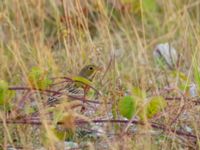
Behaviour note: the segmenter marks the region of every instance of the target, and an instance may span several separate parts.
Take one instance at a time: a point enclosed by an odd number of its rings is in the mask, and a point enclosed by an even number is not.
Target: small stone
[[[163,44],[158,44],[154,50],[153,54],[154,58],[156,61],[157,62],[161,65],[167,65],[169,69],[174,69],[176,66],[178,61],[178,57],[176,49],[172,47],[169,43],[165,43]]]

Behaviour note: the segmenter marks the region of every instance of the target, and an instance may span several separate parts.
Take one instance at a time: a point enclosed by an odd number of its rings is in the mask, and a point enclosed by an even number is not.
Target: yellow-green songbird
[[[85,84],[75,80],[74,82],[70,82],[65,86],[64,91],[66,91],[68,96],[75,96],[80,97],[85,95],[87,93],[85,93],[88,87]],[[89,64],[91,65],[86,65],[86,66],[82,68],[78,75],[79,76],[75,76],[79,79],[82,78],[81,81],[83,78],[83,80],[85,79],[90,81],[90,83],[93,79],[97,71],[101,69],[100,68],[93,64]],[[58,102],[59,101],[57,96],[55,97],[56,96],[52,96],[48,98],[48,102],[46,102],[50,105],[52,105]]]
[[[79,76],[83,77],[91,81],[92,81],[93,77],[94,79],[94,75],[95,75],[97,70],[99,70],[99,67],[96,66],[92,64],[90,65],[86,65],[88,66],[83,67],[79,73]]]

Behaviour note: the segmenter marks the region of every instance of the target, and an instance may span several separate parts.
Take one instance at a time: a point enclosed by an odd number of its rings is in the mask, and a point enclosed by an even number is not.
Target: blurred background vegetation
[[[176,88],[180,89],[179,75],[171,79],[168,71],[159,70],[156,66],[153,59],[153,51],[157,44],[168,42],[176,48],[179,55],[179,63],[176,70],[183,72],[186,79],[196,82],[200,86],[199,69],[198,71],[200,51],[200,0],[94,0],[0,0],[0,79],[7,81],[10,86],[25,85],[29,83],[28,75],[32,67],[36,66],[43,69],[50,77],[67,76],[74,76],[84,65],[93,63],[103,67],[104,71],[98,74],[94,83],[95,87],[103,93],[102,99],[109,101],[119,98],[121,93],[124,94],[129,93],[129,89],[134,86],[146,91],[148,97],[153,95],[166,86],[174,83]],[[155,143],[160,140],[166,139],[166,137],[159,137],[159,140],[153,138],[149,136],[145,138],[141,132],[138,136],[124,137],[123,141],[129,143],[127,149],[131,149],[139,140],[141,144],[137,144],[136,149],[152,147],[152,148],[177,149],[182,148],[183,144],[172,139],[168,140],[168,144],[161,143],[154,147]],[[199,124],[193,114],[199,113],[199,106],[192,114],[192,124],[195,129],[195,133],[198,134],[200,129]],[[19,138],[24,136],[28,137],[22,143],[31,143],[30,134],[23,135],[24,127],[20,129]],[[113,145],[114,149],[120,149],[120,143]],[[176,95],[180,96],[180,93],[173,91],[171,95]],[[180,106],[175,105],[171,115]],[[189,142],[190,148],[198,148]],[[97,114],[104,111],[102,108]],[[129,144],[133,141],[134,144]]]

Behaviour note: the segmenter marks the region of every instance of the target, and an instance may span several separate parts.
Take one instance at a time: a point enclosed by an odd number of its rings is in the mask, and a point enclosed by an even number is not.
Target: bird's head
[[[86,66],[82,68],[79,74],[79,76],[83,77],[87,79],[92,80],[94,77],[97,71],[100,70],[100,67],[95,66],[97,65],[91,64],[90,65],[86,65]]]

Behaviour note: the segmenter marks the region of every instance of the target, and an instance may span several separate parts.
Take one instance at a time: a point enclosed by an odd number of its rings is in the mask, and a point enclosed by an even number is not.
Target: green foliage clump
[[[33,67],[30,72],[28,76],[29,80],[30,83],[32,87],[40,89],[44,89],[48,88],[49,85],[52,84],[52,80],[47,77],[47,73],[46,71],[41,69],[37,67]]]
[[[132,94],[133,96],[138,98],[145,99],[146,97],[146,92],[137,87],[133,87],[132,90]]]
[[[156,97],[152,97],[149,103],[147,103],[146,108],[146,114],[147,118],[151,118],[159,112],[161,112],[167,105],[167,103],[163,97],[159,96],[154,96]]]
[[[1,106],[7,109],[10,107],[10,103],[9,103],[13,97],[14,97],[15,93],[14,91],[9,90],[9,86],[7,82],[3,80],[0,80],[0,106]]]
[[[118,104],[119,110],[119,111],[123,117],[125,117],[129,119],[131,119],[134,114],[135,114],[136,110],[136,103],[135,99],[131,96],[127,96],[123,97],[119,102],[119,106]]]
[[[141,120],[144,120],[145,118],[149,118],[149,119],[156,115],[158,113],[162,111],[167,105],[167,103],[163,97],[159,96],[152,97],[149,101],[145,101],[147,100],[146,96],[146,92],[140,89],[141,88],[134,87],[132,90],[132,96],[124,96],[119,102],[118,106],[120,114],[124,117],[131,119],[135,114],[138,115]]]

